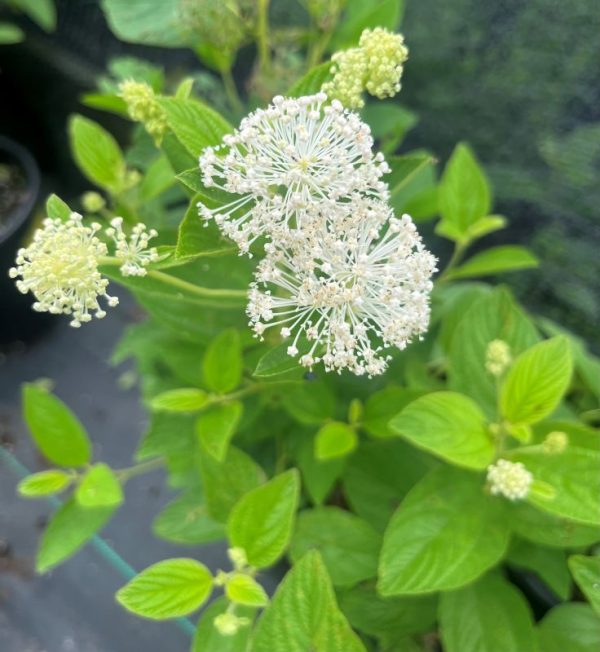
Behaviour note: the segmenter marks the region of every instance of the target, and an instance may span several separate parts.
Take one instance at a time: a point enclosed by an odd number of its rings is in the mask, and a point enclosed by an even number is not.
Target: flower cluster
[[[390,32],[384,28],[378,27],[374,29],[366,29],[362,32],[358,47],[338,52],[333,55],[331,71],[333,78],[323,85],[323,89],[330,97],[338,99],[347,108],[361,108],[364,104],[363,95],[365,91],[380,99],[394,96],[401,88],[400,80],[403,72],[403,65],[408,57],[408,51],[402,35]]]
[[[486,370],[493,376],[498,377],[504,373],[512,361],[510,347],[505,341],[497,339],[490,342],[486,350],[485,365]]]
[[[533,480],[533,476],[526,468],[523,464],[519,462],[515,463],[505,459],[500,459],[494,464],[489,466],[487,470],[487,478],[490,488],[490,492],[494,495],[501,495],[512,501],[524,499],[528,495]]]
[[[388,347],[402,348],[426,331],[429,319],[429,298],[436,261],[423,244],[408,214],[397,220],[387,203],[389,191],[381,177],[389,170],[382,155],[373,153],[369,127],[335,100],[328,106],[324,93],[297,99],[275,98],[272,105],[247,116],[233,135],[225,136],[223,146],[207,148],[199,158],[204,184],[238,196],[217,208],[199,202],[199,214],[206,220],[214,219],[222,231],[236,242],[241,252],[247,254],[253,241],[265,237],[264,254],[250,289],[247,311],[254,332],[260,339],[268,328],[275,327],[289,342],[287,352],[309,368],[322,361],[327,371],[349,370],[358,375],[378,375],[386,369],[389,358]]]
[[[161,107],[151,86],[143,82],[129,81],[125,81],[120,84],[119,89],[120,95],[127,105],[128,114],[132,119],[143,124],[148,132],[159,145],[167,129],[167,124],[166,115],[162,107]]]
[[[155,231],[148,232],[143,224],[134,225],[130,238],[122,231],[122,218],[115,218],[105,233],[117,243],[113,259],[108,258],[108,247],[98,236],[102,226],[98,224],[84,225],[81,214],[72,213],[67,221],[47,218],[36,232],[30,245],[17,251],[16,266],[9,270],[10,277],[15,279],[18,290],[24,294],[32,292],[36,300],[33,305],[35,311],[72,315],[71,326],[76,327],[90,321],[92,317],[101,318],[107,315],[98,302],[102,297],[111,308],[118,304],[118,298],[107,294],[108,280],[101,275],[99,268],[101,264],[114,261],[120,264],[120,270],[123,275],[144,275],[148,264],[158,258],[157,250],[148,247],[148,241],[156,235]]]

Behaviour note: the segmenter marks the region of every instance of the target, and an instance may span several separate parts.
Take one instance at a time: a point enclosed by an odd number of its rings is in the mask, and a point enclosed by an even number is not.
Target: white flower
[[[487,478],[490,488],[490,492],[494,495],[501,495],[513,501],[524,499],[528,494],[533,480],[533,476],[526,468],[523,464],[519,462],[515,463],[505,459],[500,459],[494,464],[489,466],[487,470]]]
[[[152,229],[148,231],[146,226],[141,223],[135,224],[128,239],[122,228],[123,218],[116,217],[111,220],[111,228],[106,229],[106,234],[114,240],[116,246],[115,251],[115,257],[123,263],[119,268],[123,276],[143,276],[147,274],[146,266],[159,258],[157,250],[148,246],[150,240],[157,236],[156,230]]]
[[[322,212],[342,203],[348,203],[357,193],[382,200],[387,199],[388,190],[381,178],[389,169],[381,153],[374,156],[372,150],[373,140],[369,128],[356,114],[345,111],[338,100],[325,106],[326,94],[321,93],[296,99],[276,97],[267,109],[259,109],[244,118],[234,134],[225,136],[220,147],[205,149],[199,160],[204,184],[241,196],[228,204],[215,208],[199,203],[200,214],[206,219],[214,218],[224,233],[235,241],[242,252],[247,252],[252,242],[263,234],[269,236],[288,229],[300,229],[312,221],[316,207]]]
[[[247,312],[256,334],[260,337],[266,328],[276,326],[283,336],[292,338],[287,351],[290,356],[297,356],[301,348],[308,349],[300,358],[300,364],[310,367],[322,360],[327,371],[347,369],[358,375],[367,374],[371,376],[383,373],[390,357],[382,352],[388,347],[404,349],[409,342],[426,331],[429,319],[429,294],[432,288],[431,276],[435,269],[436,259],[425,249],[410,217],[405,214],[400,220],[390,216],[390,210],[384,204],[369,209],[377,214],[377,219],[348,220],[346,231],[332,230],[326,222],[306,231],[303,238],[291,238],[281,246],[274,242],[266,247],[267,255],[258,266],[255,283],[251,287]],[[348,208],[349,215],[354,213],[353,207]],[[308,346],[302,346],[304,339],[308,340]]]
[[[43,228],[37,230],[30,245],[18,251],[15,266],[8,271],[11,278],[21,277],[15,284],[24,295],[31,290],[37,301],[32,305],[35,311],[72,315],[71,325],[77,327],[95,317],[102,318],[107,313],[99,306],[98,297],[104,297],[110,307],[118,305],[118,298],[107,295],[108,280],[102,277],[98,269],[99,260],[107,254],[107,246],[94,235],[102,228],[97,223],[87,227],[82,224],[82,216],[74,212],[66,222],[49,218],[43,221]]]

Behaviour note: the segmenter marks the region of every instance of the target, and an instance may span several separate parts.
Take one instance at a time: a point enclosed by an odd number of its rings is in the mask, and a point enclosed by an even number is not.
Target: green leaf
[[[348,0],[345,9],[342,19],[335,30],[331,45],[332,51],[357,46],[362,31],[366,28],[384,27],[392,31],[396,30],[403,14],[404,8],[404,0],[370,0],[366,2],[362,0]]]
[[[234,506],[240,498],[259,485],[265,479],[262,470],[248,455],[231,445],[223,462],[219,462],[205,451],[200,457],[200,463],[202,482],[208,513],[211,517],[220,522],[226,522],[228,516]]]
[[[156,536],[171,542],[189,545],[207,543],[225,538],[225,527],[208,516],[207,511],[198,492],[191,491],[180,496],[168,504],[165,508],[155,519],[153,523],[153,531]]]
[[[206,201],[203,195],[197,194],[192,199],[182,221],[179,226],[177,243],[175,251],[176,260],[186,262],[200,257],[217,256],[234,252],[236,247],[231,241],[224,238],[214,221],[207,222],[201,219],[198,214],[197,201]]]
[[[159,562],[145,569],[118,591],[116,598],[121,605],[134,614],[155,620],[161,620],[185,616],[198,609],[209,597],[213,587],[213,582],[211,574],[207,567],[196,560],[184,558],[175,558]]]
[[[263,587],[251,577],[245,574],[236,574],[228,580],[225,587],[225,594],[230,601],[237,604],[254,607],[263,607],[268,604],[269,599]]]
[[[397,104],[375,101],[366,104],[362,111],[362,118],[371,128],[371,132],[374,138],[380,141],[380,147],[384,153],[393,154],[408,131],[412,129],[418,122],[417,114]],[[393,162],[397,159],[403,160],[406,156],[391,156]],[[392,178],[394,175],[394,165],[390,163],[390,156],[386,159],[392,168]]]
[[[328,384],[322,381],[305,380],[295,385],[287,388],[282,397],[282,402],[287,411],[300,423],[308,425],[319,425],[332,417],[335,409],[335,397]]]
[[[52,517],[42,536],[36,560],[36,568],[39,573],[44,573],[73,555],[95,534],[106,524],[116,509],[116,506],[89,508],[82,507],[72,498],[60,507]]]
[[[476,469],[484,469],[493,461],[495,448],[486,426],[486,417],[473,400],[461,394],[453,392],[435,392],[421,397],[410,403],[395,417],[390,422],[390,429],[407,439],[412,443],[458,466]]]
[[[43,29],[48,32],[54,31],[56,24],[56,11],[52,0],[12,0],[11,4],[21,11],[25,13]]]
[[[332,586],[323,562],[316,551],[310,551],[292,567],[279,586],[269,606],[263,614],[255,630],[251,652],[344,652],[366,652],[365,648],[338,608]]]
[[[24,32],[20,28],[15,25],[8,23],[0,22],[0,45],[4,45],[15,44],[20,42],[24,40],[25,36]]]
[[[299,498],[299,476],[295,468],[277,476],[265,484],[250,491],[241,498],[229,515],[227,527],[229,541],[232,546],[244,548],[249,564],[257,568],[272,566],[284,552],[290,541],[295,514]]]
[[[539,261],[526,247],[508,245],[491,248],[473,256],[460,266],[449,272],[447,278],[452,280],[484,276],[530,268],[537,267]]]
[[[421,173],[423,169],[434,164],[434,158],[428,154],[417,153],[413,154],[389,156],[387,160],[391,168],[391,172],[386,178],[390,188],[390,201],[394,207],[396,198],[417,175]]]
[[[507,557],[507,562],[513,566],[531,571],[537,575],[561,600],[567,600],[571,591],[571,582],[565,553],[561,550],[533,544],[527,541],[513,538]]]
[[[297,454],[297,462],[302,475],[303,487],[308,494],[313,503],[319,505],[323,504],[341,475],[344,467],[345,459],[337,459],[325,461],[317,460],[314,455],[314,444],[312,439],[307,437]]]
[[[550,455],[538,450],[516,450],[511,456],[511,460],[522,462],[533,475],[536,481],[553,487],[554,493],[552,498],[541,496],[532,490],[526,499],[537,508],[568,519],[590,525],[600,525],[600,503],[598,499],[600,492],[600,452],[570,447],[562,454]]]
[[[243,404],[237,400],[232,402],[216,405],[201,414],[196,421],[196,433],[201,444],[217,461],[224,461],[229,444],[236,430],[243,412]]]
[[[66,221],[69,219],[72,212],[69,206],[55,194],[51,194],[48,198],[46,204],[46,213],[49,218],[58,219],[62,221]]]
[[[540,652],[596,652],[600,646],[600,619],[588,605],[577,603],[566,603],[551,610],[540,623],[538,629],[538,643]]]
[[[252,376],[259,378],[267,378],[294,371],[298,377],[304,376],[307,370],[299,365],[297,357],[288,356],[287,350],[289,347],[289,342],[283,342],[269,351],[261,357]],[[297,346],[300,355],[309,348],[303,349],[302,343],[298,343]],[[305,348],[307,343],[304,343]]]
[[[229,636],[223,636],[214,625],[215,618],[227,611],[228,603],[225,598],[219,598],[210,604],[203,612],[198,624],[191,652],[248,652],[250,637],[252,633],[252,628],[248,626],[240,628],[237,633]],[[237,615],[251,618],[254,610],[239,607],[235,609]]]
[[[146,171],[140,184],[139,191],[140,201],[145,202],[150,201],[161,194],[175,184],[175,179],[174,172],[166,156],[161,155],[152,162]]]
[[[286,94],[286,97],[299,97],[316,94],[320,91],[324,83],[328,81],[332,78],[331,67],[331,62],[327,61],[312,68],[302,77],[292,85]]]
[[[590,603],[595,612],[600,615],[600,556],[590,557],[583,555],[572,555],[567,562],[577,584]]]
[[[499,215],[488,215],[490,216],[481,217],[469,227],[467,234],[471,240],[475,240],[483,237],[489,234],[502,229],[506,227],[508,223],[507,219],[503,216]]]
[[[210,343],[203,360],[204,379],[206,384],[210,389],[219,393],[228,393],[237,387],[241,381],[243,362],[239,333],[233,328],[222,332]]]
[[[508,292],[502,288],[497,288],[492,292],[478,299],[466,310],[462,319],[455,328],[449,352],[449,388],[465,394],[474,399],[483,409],[489,419],[496,419],[496,395],[495,378],[485,370],[485,359],[487,347],[492,340],[501,339],[508,343],[514,357],[538,341],[539,337],[532,323],[516,305]]]
[[[440,227],[444,235],[450,234],[447,224],[456,235],[453,240],[463,241],[470,226],[483,217],[489,215],[491,207],[491,193],[487,179],[470,148],[465,143],[460,143],[455,148],[443,172],[439,190],[439,206],[442,219]]]
[[[298,515],[295,529],[290,548],[290,559],[295,563],[308,551],[314,549],[319,550],[334,586],[352,586],[362,581],[376,576],[378,556],[382,538],[368,523],[349,512],[336,507],[324,507],[305,511]]]
[[[76,490],[75,495],[77,501],[82,507],[91,508],[89,507],[118,506],[123,502],[124,498],[122,489],[119,481],[110,467],[103,463],[98,463],[91,467],[86,473]]]
[[[125,187],[126,167],[122,152],[112,135],[102,127],[93,121],[79,115],[73,115],[69,121],[69,131],[71,148],[76,162],[86,177],[92,182],[114,194],[121,192]]]
[[[571,381],[573,366],[571,350],[568,340],[564,337],[558,336],[537,344],[520,355],[513,364],[502,386],[500,401],[503,416],[513,424],[533,424],[551,414],[559,404]]]
[[[76,417],[65,404],[39,384],[23,384],[23,410],[26,423],[38,448],[49,461],[61,466],[82,466],[88,463],[91,457],[91,444],[83,427]]]
[[[317,433],[315,439],[315,457],[319,460],[327,460],[345,456],[352,452],[358,445],[358,437],[354,429],[346,423],[332,421],[321,427]]]
[[[535,649],[533,621],[529,606],[521,593],[498,573],[492,573],[472,584],[459,590],[442,594],[439,611],[442,641],[446,652],[521,652]]]
[[[193,388],[177,388],[179,389],[168,390],[153,397],[150,402],[151,410],[171,412],[194,412],[199,410],[204,407],[208,400],[208,395],[204,390]]]
[[[59,493],[69,486],[73,479],[73,475],[57,469],[53,469],[29,475],[19,482],[17,489],[19,495],[28,498],[34,498]]]
[[[387,438],[394,437],[395,433],[391,428],[389,424],[392,418],[396,415],[411,402],[423,395],[422,391],[402,388],[394,386],[388,386],[380,391],[370,394],[365,404],[361,425],[371,436],[379,438]]]
[[[444,467],[431,472],[410,491],[392,518],[386,531],[380,559],[378,591],[384,596],[425,593],[458,588],[472,581],[494,565],[503,557],[509,541],[509,530],[502,503],[485,494],[479,477],[448,467]]]
[[[214,146],[219,144],[225,134],[233,131],[233,127],[218,113],[206,105],[196,99],[161,98],[159,101],[161,106],[165,111],[169,127],[175,134],[177,138],[192,156],[198,157],[207,146]]]

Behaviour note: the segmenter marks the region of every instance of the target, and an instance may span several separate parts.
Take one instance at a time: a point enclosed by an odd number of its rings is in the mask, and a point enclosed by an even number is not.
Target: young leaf
[[[567,600],[571,592],[571,582],[565,552],[559,549],[536,545],[524,540],[513,538],[506,560],[509,565],[533,572],[562,600]]]
[[[200,257],[217,256],[235,252],[235,246],[231,241],[224,238],[214,222],[202,222],[198,214],[197,202],[201,199],[206,200],[199,192],[192,199],[182,221],[179,226],[177,243],[175,251],[175,260],[187,262]]]
[[[80,115],[73,115],[69,123],[69,130],[71,147],[75,160],[82,171],[89,180],[101,187],[114,194],[118,193],[124,189],[126,171],[125,162],[121,150],[112,135],[98,124]]]
[[[331,62],[327,61],[312,68],[302,77],[292,85],[292,87],[286,92],[286,97],[299,97],[316,94],[320,91],[324,83],[328,81],[332,78],[331,67]]]
[[[62,466],[81,466],[87,464],[91,457],[91,444],[83,427],[76,417],[65,404],[39,384],[23,384],[23,410],[26,423],[38,448],[49,461]]]
[[[123,501],[124,497],[120,482],[110,468],[105,463],[98,463],[91,467],[86,473],[76,490],[75,495],[77,502],[83,507],[89,508],[93,507],[116,506],[120,505]]]
[[[216,617],[226,612],[229,602],[223,597],[213,602],[203,610],[196,632],[191,652],[249,652],[249,642],[252,631],[251,626],[240,627],[237,633],[229,636],[223,636],[215,626],[214,621]],[[254,610],[250,608],[238,607],[235,613],[242,617],[252,618]]]
[[[315,458],[322,461],[346,456],[354,450],[358,444],[358,437],[354,429],[347,424],[341,422],[333,421],[322,426],[315,436]]]
[[[378,591],[384,596],[425,593],[455,589],[472,581],[497,563],[505,553],[509,539],[509,529],[502,503],[485,494],[479,477],[448,467],[444,467],[431,472],[410,491],[392,518],[386,531],[380,558]]]
[[[358,637],[352,630],[337,605],[333,588],[322,560],[316,551],[311,551],[295,564],[279,586],[271,602],[258,623],[253,641],[252,652],[306,652],[310,650],[316,652],[366,652],[365,648]]]
[[[521,593],[498,573],[491,573],[472,584],[457,591],[442,593],[439,611],[442,641],[447,652],[521,652],[535,649],[533,621],[529,606]]]
[[[290,547],[290,558],[295,564],[308,550],[315,549],[319,551],[334,585],[350,587],[362,581],[376,576],[378,555],[381,544],[381,536],[366,522],[349,512],[335,507],[324,507],[319,509],[305,510],[298,515],[296,526]]]
[[[175,412],[185,413],[186,412],[194,412],[200,410],[206,403],[208,399],[207,393],[201,389],[193,388],[178,388],[180,389],[168,390],[153,397],[150,402],[151,409],[156,411]]]
[[[95,534],[105,525],[115,511],[116,506],[89,508],[81,507],[72,497],[60,507],[52,517],[42,536],[36,560],[36,570],[40,573],[44,573],[74,554]]]
[[[568,559],[568,564],[576,583],[587,598],[595,612],[600,615],[600,556],[590,557],[583,555],[573,555]]]
[[[29,475],[19,482],[17,489],[19,495],[28,498],[35,498],[58,493],[67,488],[73,479],[73,475],[57,469],[53,469]]]
[[[268,604],[269,599],[263,587],[251,577],[245,574],[236,574],[228,580],[225,587],[225,594],[231,602],[252,607],[263,607]]]
[[[184,558],[175,558],[159,562],[145,569],[117,592],[116,599],[121,605],[134,614],[155,620],[161,620],[184,616],[198,609],[209,597],[213,587],[213,579],[208,568],[196,560]]]
[[[579,603],[565,603],[554,608],[544,617],[538,627],[538,645],[540,652],[595,652],[600,646],[600,620],[589,605]]]
[[[229,517],[227,526],[228,536],[231,545],[245,550],[249,564],[257,568],[270,567],[283,554],[289,543],[299,498],[299,476],[295,468],[277,476],[265,484],[250,491],[242,497],[233,509]]]
[[[412,443],[458,466],[477,469],[484,469],[493,461],[495,450],[491,437],[487,429],[485,416],[474,401],[463,395],[453,392],[435,392],[421,397],[410,403],[396,416],[390,422],[390,429],[407,439]]]
[[[219,393],[228,393],[237,387],[241,381],[243,364],[239,332],[233,329],[229,329],[222,332],[211,341],[205,354],[203,362],[204,378],[206,385],[212,390]]]
[[[46,213],[49,218],[58,219],[62,221],[67,221],[69,218],[72,212],[69,206],[55,194],[51,194],[46,201]]]
[[[156,536],[175,543],[190,545],[206,543],[219,540],[225,538],[225,527],[208,516],[206,508],[198,492],[191,491],[180,496],[168,504],[165,508],[155,519],[153,523],[153,531]]]
[[[551,414],[558,405],[570,383],[573,368],[571,349],[566,337],[558,336],[537,344],[520,355],[511,368],[503,384],[501,392],[501,408],[503,416],[513,424],[533,424]]]
[[[243,411],[243,404],[237,400],[232,402],[216,405],[201,414],[196,421],[196,431],[200,444],[216,459],[221,462],[225,459],[229,443],[235,432]]]
[[[539,261],[526,247],[508,245],[491,248],[475,255],[457,268],[449,272],[447,278],[451,280],[485,276],[537,267]]]

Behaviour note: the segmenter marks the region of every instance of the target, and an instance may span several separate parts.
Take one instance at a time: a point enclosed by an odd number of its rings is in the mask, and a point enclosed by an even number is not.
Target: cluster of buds
[[[496,339],[490,342],[486,350],[485,363],[485,368],[492,376],[501,377],[508,368],[512,361],[511,353],[509,345],[503,340]]]
[[[142,123],[157,144],[160,144],[167,129],[167,122],[166,115],[158,100],[151,86],[144,82],[138,82],[130,80],[121,83],[119,87],[119,93],[121,97],[127,105],[128,113],[132,120]]]
[[[490,491],[492,495],[500,495],[505,497],[512,501],[522,500],[528,496],[533,480],[533,476],[522,463],[518,462],[515,463],[505,459],[500,459],[494,464],[489,466],[487,470],[487,479]]]

